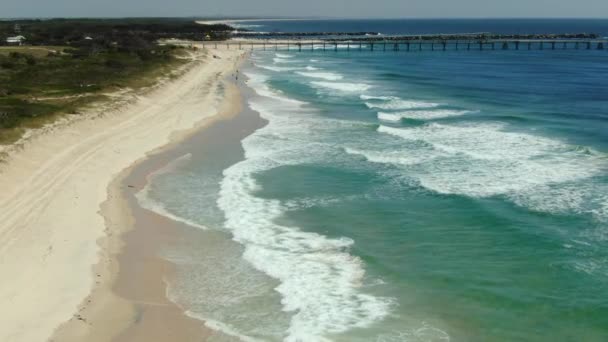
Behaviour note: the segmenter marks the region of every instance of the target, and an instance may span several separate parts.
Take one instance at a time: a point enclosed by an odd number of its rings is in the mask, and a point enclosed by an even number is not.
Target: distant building
[[[89,36],[85,36],[84,39],[85,40],[93,40],[93,38]]]
[[[20,36],[9,37],[6,39],[6,43],[13,45],[22,45],[23,43],[26,39],[24,36],[18,35]]]

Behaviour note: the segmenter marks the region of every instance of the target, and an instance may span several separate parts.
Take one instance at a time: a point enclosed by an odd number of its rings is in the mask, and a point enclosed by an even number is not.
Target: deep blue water
[[[487,32],[501,34],[533,34],[556,33],[596,33],[603,36],[608,36],[608,19],[386,19],[382,20],[334,19],[326,20],[276,21],[259,21],[248,23],[238,23],[251,30],[272,32],[276,31],[287,32],[378,32],[384,34],[423,34]]]
[[[182,266],[180,281],[173,285],[175,298],[195,316],[212,321],[216,327],[245,339],[301,341],[599,341],[608,340],[608,65],[607,50],[396,52],[348,52],[344,48],[336,52],[256,51],[244,71],[255,94],[247,102],[268,124],[243,140],[216,147],[212,159],[243,153],[241,162],[216,165],[194,154],[190,162],[156,178],[147,196],[172,214],[204,226],[225,237],[220,249],[215,242],[202,242],[196,252],[174,251],[172,260]],[[332,25],[373,30],[381,24],[396,32],[409,25],[422,34],[433,21],[339,21],[272,23],[296,31]],[[524,27],[521,21],[448,21],[458,33],[463,28],[503,27],[506,33]],[[524,21],[541,32],[554,32],[560,21]],[[605,27],[605,21],[574,21],[563,32],[578,31],[577,27]],[[434,22],[445,31],[446,20]]]

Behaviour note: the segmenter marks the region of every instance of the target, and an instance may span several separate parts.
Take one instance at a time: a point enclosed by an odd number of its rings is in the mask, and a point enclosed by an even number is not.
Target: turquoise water
[[[171,289],[174,299],[189,309],[189,313],[241,340],[334,341],[604,341],[608,339],[608,70],[606,51],[467,52],[373,53],[256,52],[243,72],[248,76],[248,85],[256,91],[247,102],[267,123],[239,143],[238,139],[196,149],[168,172],[156,176],[146,199],[179,218],[200,226],[201,241],[167,251],[167,257],[178,264],[181,271]]]

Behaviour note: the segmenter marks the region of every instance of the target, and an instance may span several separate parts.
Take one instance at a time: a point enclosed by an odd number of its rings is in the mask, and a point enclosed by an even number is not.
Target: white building
[[[6,43],[16,45],[22,45],[23,43],[26,39],[24,36],[18,35],[20,36],[9,37],[6,39]]]

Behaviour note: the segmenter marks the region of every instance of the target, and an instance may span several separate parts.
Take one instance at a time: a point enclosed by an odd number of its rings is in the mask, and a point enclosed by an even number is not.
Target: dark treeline
[[[32,20],[0,21],[0,46],[0,61],[0,142],[16,140],[23,131],[23,127],[35,127],[51,120],[58,114],[75,114],[82,107],[92,102],[103,98],[105,93],[126,87],[137,88],[153,84],[156,78],[187,60],[179,57],[189,55],[187,48],[158,43],[159,39],[172,38],[186,40],[225,39],[232,28],[225,25],[201,25],[187,19],[54,19],[50,20]],[[7,37],[25,36],[21,46],[17,43],[8,44]]]
[[[134,18],[132,19],[65,19],[0,21],[0,44],[6,44],[6,38],[10,36],[21,35],[25,36],[27,45],[70,45],[80,43],[88,37],[95,41],[104,41],[120,43],[133,37],[150,42],[165,38],[173,38],[200,41],[206,38],[218,40],[225,39],[232,28],[224,24],[212,25],[205,25],[197,24],[193,20],[166,18]]]

